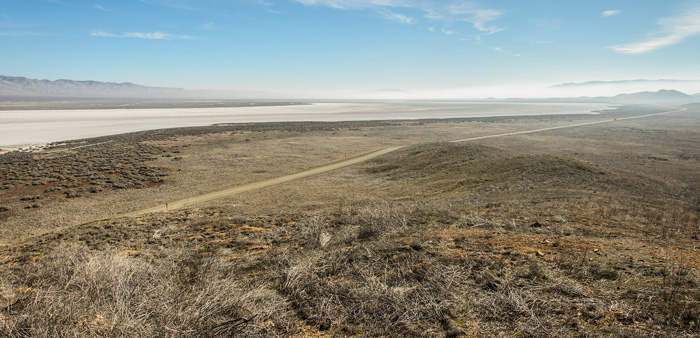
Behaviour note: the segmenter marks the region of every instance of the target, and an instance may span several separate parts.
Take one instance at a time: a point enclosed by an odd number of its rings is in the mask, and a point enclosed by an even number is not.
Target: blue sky
[[[145,85],[199,89],[237,90],[269,97],[438,97],[442,98],[558,96],[578,94],[553,90],[550,86],[566,82],[609,81],[644,79],[677,79],[682,90],[699,92],[700,63],[700,1],[552,0],[490,1],[454,0],[135,0],[104,1],[30,0],[0,0],[0,74],[52,80],[63,79],[132,82]],[[627,91],[613,83],[599,90]],[[578,86],[582,94],[600,94],[585,86]]]

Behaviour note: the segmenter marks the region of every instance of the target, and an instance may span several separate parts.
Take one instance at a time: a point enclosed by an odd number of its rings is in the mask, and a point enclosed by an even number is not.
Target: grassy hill
[[[353,169],[357,184],[371,185],[379,199],[358,197],[325,207],[282,210],[274,214],[243,216],[225,203],[202,209],[197,208],[95,222],[39,237],[2,251],[0,277],[0,333],[9,337],[48,336],[226,337],[236,333],[246,336],[329,337],[333,336],[386,337],[669,336],[700,335],[700,296],[698,292],[697,210],[663,181],[632,172],[609,169],[576,158],[541,154],[524,155],[493,147],[447,143],[433,143],[408,147]]]

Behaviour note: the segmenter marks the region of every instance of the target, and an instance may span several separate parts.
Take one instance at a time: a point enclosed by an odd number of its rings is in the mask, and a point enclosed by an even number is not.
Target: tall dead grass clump
[[[11,337],[79,337],[90,336],[113,337],[199,337],[228,335],[251,330],[248,320],[263,321],[273,318],[285,318],[286,302],[265,286],[243,287],[234,281],[226,267],[217,260],[209,258],[191,262],[198,255],[191,250],[183,248],[172,250],[164,261],[157,261],[109,252],[93,252],[80,245],[73,244],[60,246],[25,269],[24,276],[5,275],[14,289],[31,290],[12,302],[0,325],[0,335]]]

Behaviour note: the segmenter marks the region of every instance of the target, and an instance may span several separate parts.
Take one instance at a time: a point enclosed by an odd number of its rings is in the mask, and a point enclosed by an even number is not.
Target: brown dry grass
[[[0,164],[0,186],[17,186],[11,189],[0,190],[0,205],[11,210],[1,212],[0,245],[12,243],[22,238],[105,218],[200,194],[293,173],[390,146],[446,140],[526,129],[533,129],[580,120],[584,121],[599,118],[594,116],[559,118],[530,118],[489,120],[376,122],[318,123],[277,123],[174,129],[103,137],[92,140],[81,140],[64,144],[58,149],[112,141],[96,147],[90,147],[49,154],[19,154]],[[86,164],[101,169],[94,172],[82,172],[87,178],[104,176],[104,172],[121,173],[125,167],[134,166],[143,167],[149,172],[168,167],[167,176],[154,187],[152,182],[146,181],[148,189],[138,189],[144,182],[117,182],[126,189],[114,189],[100,181],[94,181],[103,189],[94,193],[90,192],[94,182],[62,178],[76,187],[50,191],[59,179],[55,178],[50,182],[53,169],[73,166],[79,171],[86,168]],[[23,197],[36,195],[44,197],[37,202],[19,201]],[[153,161],[144,160],[145,152],[139,148],[148,148],[148,155],[157,155]],[[9,172],[21,174],[20,181],[9,180]],[[79,198],[65,198],[68,189]],[[23,162],[30,171],[19,167]]]
[[[668,240],[666,247],[648,248],[655,240],[642,236],[603,238],[581,226],[572,234],[557,235],[557,225],[525,217],[522,223],[480,213],[464,215],[426,203],[357,203],[346,204],[333,212],[240,218],[225,209],[171,212],[142,218],[102,222],[74,230],[69,239],[57,235],[9,252],[3,276],[10,276],[3,287],[5,333],[11,336],[96,335],[105,336],[207,336],[211,327],[234,320],[250,320],[238,329],[247,336],[298,335],[311,327],[334,336],[423,336],[562,335],[675,335],[698,332],[697,270],[684,238]],[[532,226],[536,220],[543,222],[541,228]],[[648,251],[635,251],[634,247],[647,247]]]
[[[697,251],[700,172],[685,169],[697,167],[700,151],[698,122],[690,113],[675,120],[665,118],[627,130],[612,125],[464,144],[431,143],[409,147],[364,165],[216,201],[199,208],[88,223],[46,233],[0,251],[0,334],[11,337],[90,336],[189,337],[260,336],[523,337],[528,336],[700,336],[699,255]],[[282,151],[279,162],[270,155],[281,143],[297,146],[322,139],[335,132],[346,136],[358,130],[308,131],[309,139],[283,131],[266,131],[268,137],[259,148],[243,148],[247,142],[220,133],[197,140],[204,143],[179,148],[182,161],[157,160],[173,169],[168,182],[159,187],[123,192],[126,196],[176,190],[190,172],[216,176],[217,185],[263,165],[289,161],[294,168],[293,150]],[[387,135],[418,141],[432,135],[409,136],[418,131],[446,137],[487,122],[460,122],[372,127],[361,131],[370,140],[352,144],[354,148],[387,142]],[[242,149],[250,150],[240,168],[217,176],[226,165],[226,158],[214,155],[242,153]],[[306,156],[317,162],[342,147],[344,140]],[[151,145],[171,149],[189,138]],[[194,165],[213,155],[210,169]],[[95,196],[110,201],[117,201],[109,191]],[[650,137],[639,130],[665,130]],[[496,129],[512,128],[496,121]]]

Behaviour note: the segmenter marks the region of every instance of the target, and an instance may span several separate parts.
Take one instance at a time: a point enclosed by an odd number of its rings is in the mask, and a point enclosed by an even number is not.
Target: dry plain
[[[217,336],[473,336],[697,336],[700,332],[700,258],[697,251],[700,204],[700,107],[689,105],[686,111],[631,120],[621,118],[674,110],[670,107],[624,107],[598,115],[507,117],[452,120],[240,124],[150,131],[69,142],[40,152],[0,155],[0,334],[11,337],[64,336],[212,337]],[[193,196],[298,172],[397,145],[403,148],[362,164],[181,209],[132,217],[118,215]],[[613,119],[612,122],[456,143],[448,141]]]

